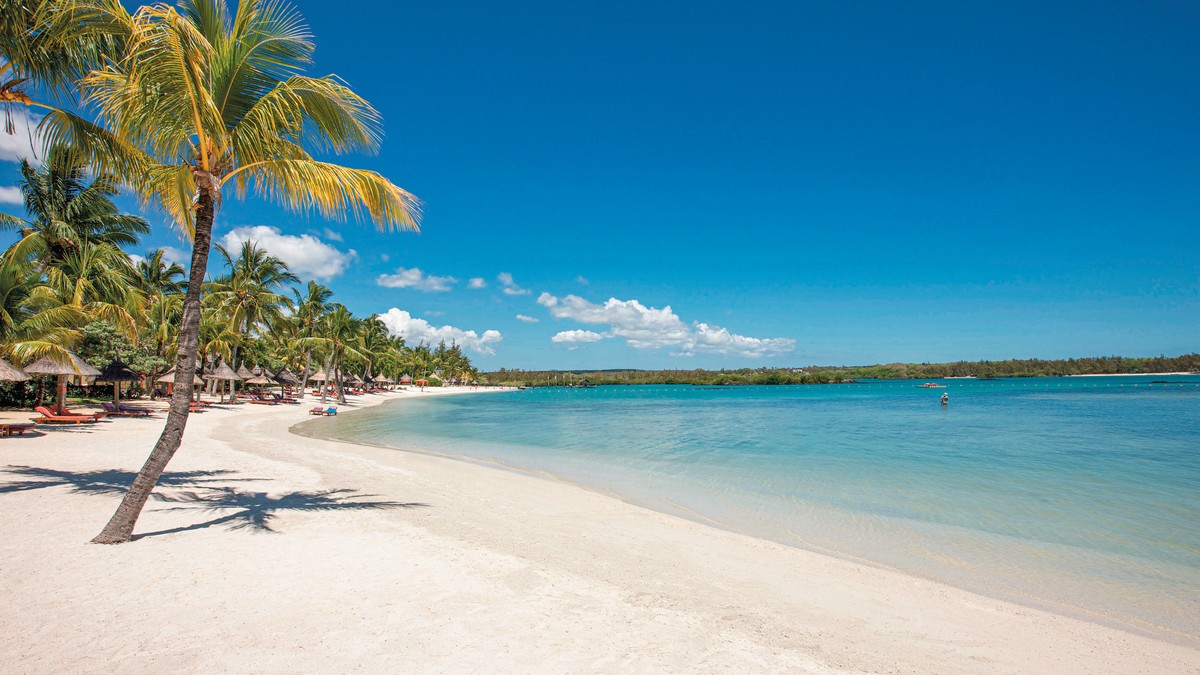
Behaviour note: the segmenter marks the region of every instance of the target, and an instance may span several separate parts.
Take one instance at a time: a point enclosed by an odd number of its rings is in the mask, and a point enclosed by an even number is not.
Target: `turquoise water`
[[[912,381],[867,382],[849,385],[769,387],[614,386],[589,389],[542,388],[503,394],[410,400],[320,422],[320,435],[470,458],[550,475],[611,493],[634,503],[779,542],[889,566],[986,594],[1194,642],[1200,631],[1200,376],[941,380],[946,389],[921,389]],[[951,396],[948,408],[937,404],[942,392]]]

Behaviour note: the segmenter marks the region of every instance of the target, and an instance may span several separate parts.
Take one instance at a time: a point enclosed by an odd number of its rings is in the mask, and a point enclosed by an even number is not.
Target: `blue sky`
[[[317,74],[338,73],[378,108],[387,122],[382,153],[345,161],[379,170],[426,202],[421,234],[380,234],[371,227],[293,216],[264,203],[227,201],[218,215],[216,239],[253,236],[334,288],[337,298],[359,314],[380,313],[411,338],[458,336],[482,368],[727,367],[1178,353],[1200,350],[1200,77],[1200,6],[1193,2],[1121,3],[731,3],[675,2],[521,3],[330,3],[296,2],[316,33]],[[160,219],[147,246],[185,247]],[[0,186],[15,185],[15,163],[0,161]]]

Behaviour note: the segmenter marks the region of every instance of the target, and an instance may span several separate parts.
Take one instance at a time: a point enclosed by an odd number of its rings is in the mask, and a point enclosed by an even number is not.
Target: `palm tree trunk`
[[[345,405],[346,401],[344,389],[342,366],[342,357],[340,357],[336,365],[337,375],[336,381],[337,387],[337,399],[340,404]]]
[[[304,397],[307,390],[308,378],[310,372],[311,360],[311,347],[306,348],[306,357],[304,371],[300,393],[300,398]]]
[[[135,524],[158,480],[180,445],[188,419],[199,340],[200,306],[200,292],[205,276],[215,212],[216,185],[213,177],[206,172],[196,170],[195,177],[199,192],[196,210],[195,232],[188,288],[183,307],[182,319],[179,334],[176,367],[170,406],[164,429],[146,462],[139,472],[115,513],[99,535],[92,539],[93,543],[114,544],[127,542],[131,539]]]
[[[325,379],[322,383],[321,388],[321,404],[324,405],[327,401],[327,395],[330,377],[332,372],[333,354],[331,349],[330,355],[327,359],[325,366]]]

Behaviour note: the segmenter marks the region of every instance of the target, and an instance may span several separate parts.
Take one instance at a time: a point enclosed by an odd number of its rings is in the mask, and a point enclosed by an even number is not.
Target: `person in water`
[[[948,393],[943,393],[940,401],[942,406],[948,406],[948,399],[949,401]]]

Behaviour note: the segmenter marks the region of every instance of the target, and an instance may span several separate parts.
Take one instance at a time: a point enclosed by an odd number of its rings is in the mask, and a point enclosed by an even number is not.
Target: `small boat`
[[[928,382],[920,385],[914,385],[915,387],[920,388],[946,388],[946,385]]]

